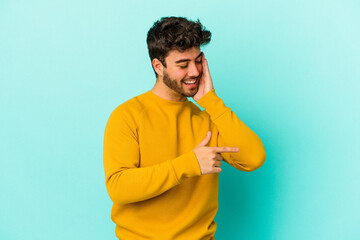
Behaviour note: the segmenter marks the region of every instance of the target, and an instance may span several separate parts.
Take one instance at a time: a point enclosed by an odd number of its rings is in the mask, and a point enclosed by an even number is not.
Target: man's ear
[[[152,65],[156,73],[160,76],[162,76],[162,75],[164,68],[163,64],[156,58],[155,57],[152,61]]]

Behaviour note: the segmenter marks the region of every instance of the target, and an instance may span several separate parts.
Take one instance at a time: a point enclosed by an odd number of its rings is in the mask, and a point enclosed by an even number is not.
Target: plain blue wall
[[[198,18],[214,34],[211,43],[204,48],[217,93],[239,118],[261,137],[267,152],[266,164],[254,172],[240,172],[226,163],[220,176],[219,209],[216,219],[218,226],[216,239],[284,240],[323,239],[359,239],[360,231],[359,121],[360,39],[360,1],[329,0],[325,1],[233,1],[225,0],[212,3],[204,0],[192,1],[104,1],[36,0],[30,1],[0,0],[0,178],[0,239],[12,240],[115,239],[113,223],[110,218],[111,202],[106,192],[102,158],[103,136],[106,122],[112,110],[126,100],[151,89],[156,82],[147,51],[146,34],[153,22],[163,16],[184,16],[194,20]]]

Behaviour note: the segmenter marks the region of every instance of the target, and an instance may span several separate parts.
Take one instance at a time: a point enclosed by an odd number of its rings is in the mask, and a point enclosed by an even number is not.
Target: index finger
[[[224,152],[222,153],[229,152],[238,152],[239,150],[238,148],[234,147],[213,147],[213,148],[216,152],[220,153]]]

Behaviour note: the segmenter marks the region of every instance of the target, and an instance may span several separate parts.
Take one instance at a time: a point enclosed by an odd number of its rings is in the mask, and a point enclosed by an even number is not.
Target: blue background
[[[267,156],[265,164],[253,173],[242,172],[225,163],[220,175],[219,210],[215,220],[219,223],[215,239],[275,239],[280,240],[327,239],[359,239],[360,229],[359,121],[360,39],[360,1],[333,0],[323,1],[253,1],[171,1],[105,1],[36,0],[30,1],[0,0],[0,135],[0,239],[58,240],[69,239],[115,239],[114,225],[110,218],[111,202],[106,191],[102,158],[103,136],[106,122],[112,110],[126,100],[151,89],[156,81],[147,52],[146,34],[153,22],[163,16],[184,16],[194,20],[198,18],[213,34],[212,42],[203,48],[207,58],[216,92],[244,123],[257,133],[265,145]]]

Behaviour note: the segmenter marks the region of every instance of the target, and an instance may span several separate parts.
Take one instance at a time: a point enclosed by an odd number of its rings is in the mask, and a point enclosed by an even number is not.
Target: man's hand
[[[208,63],[205,57],[203,52],[202,61],[202,66],[203,70],[201,78],[200,78],[198,91],[193,97],[194,100],[197,101],[208,92],[212,89],[213,89],[213,85],[211,77],[208,66]]]
[[[220,153],[231,152],[239,152],[238,148],[234,147],[212,147],[206,146],[209,142],[211,138],[211,131],[208,131],[206,136],[193,150],[199,163],[202,175],[206,174],[215,173],[219,173],[223,170],[220,167],[222,164],[221,160],[223,160],[223,158]]]

